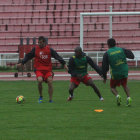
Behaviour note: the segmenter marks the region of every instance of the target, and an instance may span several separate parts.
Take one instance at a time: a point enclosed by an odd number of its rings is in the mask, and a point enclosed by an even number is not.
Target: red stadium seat
[[[14,46],[19,45],[20,36],[27,37],[37,37],[41,35],[47,36],[50,40],[49,42],[53,47],[53,45],[62,50],[67,49],[72,49],[79,44],[80,30],[80,12],[109,12],[109,6],[113,6],[113,11],[140,11],[140,1],[136,0],[133,3],[132,0],[121,1],[121,0],[117,1],[107,0],[109,1],[103,0],[102,1],[96,0],[79,0],[81,1],[75,0],[30,0],[5,0],[0,2],[0,18],[1,16],[0,25],[0,33],[1,46],[5,44],[7,51],[8,45],[12,48],[18,48]],[[87,50],[99,50],[103,48],[107,49],[106,41],[109,36],[109,18],[101,16],[100,17],[96,16],[90,17],[84,17],[84,28],[85,32],[84,33],[84,45]],[[138,45],[140,45],[139,41],[140,39],[139,31],[140,25],[139,20],[140,22],[140,16],[114,16],[113,19],[113,34],[118,41],[119,41],[119,45],[123,45],[128,48],[130,48],[134,50],[139,49]]]

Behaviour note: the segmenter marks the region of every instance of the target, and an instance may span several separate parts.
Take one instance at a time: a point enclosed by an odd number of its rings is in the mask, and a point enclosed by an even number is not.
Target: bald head
[[[75,52],[82,52],[82,50],[80,46],[79,46],[75,48]]]
[[[81,57],[83,52],[81,47],[79,46],[77,47],[76,47],[74,51],[75,51],[75,56],[77,57]]]

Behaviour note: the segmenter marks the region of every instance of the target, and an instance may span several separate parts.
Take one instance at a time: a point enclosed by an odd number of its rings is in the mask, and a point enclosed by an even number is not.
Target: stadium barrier
[[[24,57],[26,53],[20,55],[19,53],[0,53],[0,65],[1,67],[6,66],[14,66],[19,60],[19,58],[23,58]],[[103,56],[103,55],[105,51],[99,51],[95,52],[89,51],[91,52],[84,52],[93,59],[97,64],[97,65],[101,65],[102,60]],[[140,51],[133,51],[133,52],[135,56],[135,57],[132,61],[131,59],[127,59],[128,61],[128,65],[135,67],[140,67]],[[68,62],[69,58],[74,55],[74,52],[58,52],[59,55],[63,57],[66,62]],[[52,59],[52,63],[53,63],[59,66],[59,62],[53,58]]]

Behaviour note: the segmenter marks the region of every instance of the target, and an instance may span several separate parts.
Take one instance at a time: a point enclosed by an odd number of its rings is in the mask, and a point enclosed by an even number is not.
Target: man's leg
[[[116,91],[117,84],[119,86],[120,85],[120,81],[112,79],[110,79],[110,87],[111,91],[116,97],[117,101],[117,105],[120,106],[121,104],[121,96],[119,95],[117,89]]]
[[[117,92],[116,87],[112,88],[111,86],[111,91],[117,98],[118,92],[118,90]]]
[[[127,85],[126,86],[122,86],[127,96],[127,106],[131,106],[132,98],[131,100],[129,89]]]
[[[40,97],[39,98],[39,103],[42,103],[43,98],[42,91],[42,86],[43,78],[41,76],[37,78],[38,84],[38,89]]]
[[[120,106],[121,104],[121,96],[119,95],[117,89],[116,91],[116,87],[112,88],[111,86],[111,90],[112,92],[116,97],[117,101],[117,105]]]
[[[78,87],[78,85],[74,84],[76,83],[71,82],[69,88],[69,92],[70,96],[68,97],[67,101],[71,101],[73,99],[73,95],[74,89]]]
[[[121,96],[119,95],[117,89],[116,91],[116,87],[113,88],[112,86],[111,89],[112,93],[116,96],[117,101],[117,105],[120,106],[121,104]]]
[[[129,96],[130,98],[130,94],[129,89],[127,85],[127,78],[123,78],[122,80],[121,78],[121,84],[128,98]]]
[[[99,90],[94,83],[92,79],[90,79],[87,81],[87,85],[91,86],[97,95],[100,99],[102,102],[104,100],[102,96],[101,95],[100,91]]]
[[[53,90],[53,81],[52,76],[50,76],[47,78],[48,88],[49,98],[49,102],[52,102]]]
[[[129,96],[130,98],[130,94],[128,86],[124,86],[126,87],[122,86],[128,98]]]

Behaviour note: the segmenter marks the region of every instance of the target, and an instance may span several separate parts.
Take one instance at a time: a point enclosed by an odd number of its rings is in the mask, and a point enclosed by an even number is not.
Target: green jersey
[[[86,56],[80,57],[82,58],[78,58],[74,56],[73,57],[75,65],[75,73],[80,74],[82,75],[80,76],[85,76],[87,73],[87,61]]]
[[[111,70],[110,71],[112,80],[113,79],[120,79],[128,77],[128,65],[127,63],[125,54],[122,48],[117,47],[113,47],[111,48],[107,51],[108,57],[109,62]]]

